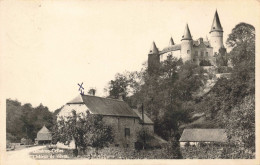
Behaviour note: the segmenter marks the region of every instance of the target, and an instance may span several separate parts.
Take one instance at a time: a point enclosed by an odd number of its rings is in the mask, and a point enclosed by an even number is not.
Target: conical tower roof
[[[192,37],[187,23],[184,31],[184,35],[182,36],[182,40],[192,40]]]
[[[218,10],[216,10],[215,14],[211,28],[210,33],[214,31],[218,31],[223,32],[223,29],[221,25],[217,11]]]
[[[155,42],[153,42],[151,48],[149,52],[149,54],[158,54],[159,52],[157,47],[156,46]]]
[[[174,44],[173,38],[171,37],[169,42],[169,46],[173,46]]]

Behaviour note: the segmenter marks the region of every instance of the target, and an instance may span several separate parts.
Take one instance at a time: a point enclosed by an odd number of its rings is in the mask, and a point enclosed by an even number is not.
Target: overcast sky
[[[104,89],[107,85],[109,80],[113,79],[115,74],[119,72],[139,70],[147,59],[147,55],[153,40],[160,50],[168,45],[171,35],[175,43],[179,43],[186,23],[188,23],[193,39],[209,36],[210,29],[215,11],[217,8],[224,33],[224,42],[234,26],[240,22],[245,22],[257,26],[259,17],[258,2],[254,1],[201,1],[195,2],[155,1],[151,2],[145,1],[138,2],[122,1],[99,2],[87,1],[51,1],[47,2],[35,1],[0,1],[0,50],[1,92],[5,98],[17,99],[23,103],[30,102],[33,106],[37,106],[41,103],[46,106],[52,111],[58,108],[79,94],[77,83],[84,82],[84,88],[96,87],[98,96],[105,96]]]

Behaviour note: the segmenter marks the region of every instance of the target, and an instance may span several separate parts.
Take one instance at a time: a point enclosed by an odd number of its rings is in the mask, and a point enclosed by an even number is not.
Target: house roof
[[[201,44],[203,44],[199,42],[199,40],[193,40],[193,46],[199,46]],[[211,47],[210,42],[208,41],[203,41],[203,43],[206,47]]]
[[[52,140],[52,136],[50,131],[44,126],[46,125],[44,125],[41,130],[37,133],[37,138],[34,140],[39,140],[37,141],[42,140]]]
[[[117,116],[132,117],[139,118],[137,114],[130,108],[128,104],[123,101],[118,100],[114,99],[100,97],[89,95],[80,95],[66,104],[69,104],[67,105],[80,104],[85,104],[86,107],[82,106],[81,109],[84,110],[89,110],[92,114],[96,114],[113,116]],[[76,110],[77,110],[76,106],[75,109]]]
[[[179,141],[182,142],[227,142],[227,136],[225,130],[226,129],[184,129],[184,130],[181,137]]]
[[[145,114],[144,115],[144,124],[154,124],[150,118]],[[139,111],[138,109],[133,109],[134,112],[138,115],[140,119],[142,119],[142,115]]]

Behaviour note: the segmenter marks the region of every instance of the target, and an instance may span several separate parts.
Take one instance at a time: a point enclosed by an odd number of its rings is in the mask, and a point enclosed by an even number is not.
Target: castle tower
[[[153,41],[152,46],[149,52],[148,57],[148,70],[149,74],[151,74],[157,71],[158,71],[158,70],[160,66],[160,60],[159,51],[155,44],[155,41],[154,43]]]
[[[171,46],[175,45],[175,44],[172,37],[171,37],[169,42],[169,46]]]
[[[191,54],[193,43],[192,37],[189,29],[188,25],[187,23],[184,31],[184,35],[182,36],[181,43],[181,57],[183,61],[184,62],[188,60],[191,60]]]
[[[219,49],[223,47],[224,47],[223,42],[223,29],[221,25],[217,11],[217,9],[215,13],[215,14],[211,28],[210,33],[210,43],[213,48],[213,54],[218,53],[219,53]]]

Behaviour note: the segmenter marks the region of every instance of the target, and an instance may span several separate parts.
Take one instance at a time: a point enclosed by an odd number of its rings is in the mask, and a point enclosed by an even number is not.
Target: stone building
[[[160,61],[164,61],[169,56],[175,57],[179,59],[180,58],[182,58],[183,62],[185,62],[189,60],[199,65],[203,65],[202,62],[206,65],[211,65],[216,66],[216,55],[219,54],[221,48],[225,53],[225,49],[223,43],[223,31],[217,11],[216,11],[210,31],[210,40],[206,39],[200,38],[196,40],[193,40],[188,24],[186,24],[184,31],[184,33],[181,39],[181,43],[176,45],[171,37],[170,41],[168,46],[164,48],[160,51],[154,42],[153,43],[148,55],[148,70],[152,71],[152,68],[158,68],[160,64]]]
[[[137,141],[137,136],[138,132],[144,128],[149,130],[151,134],[154,134],[154,125],[152,121],[144,114],[142,119],[142,114],[136,110],[131,109],[127,103],[122,100],[112,99],[108,98],[104,98],[90,95],[79,95],[74,99],[66,104],[61,110],[57,116],[59,119],[59,116],[67,116],[71,115],[72,110],[74,110],[78,113],[84,113],[88,110],[92,115],[98,114],[103,116],[103,121],[112,127],[114,138],[114,142],[111,146],[130,148],[134,148],[135,144]]]

